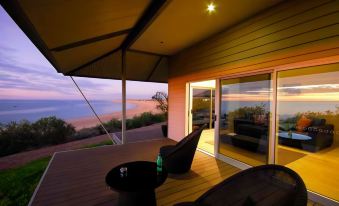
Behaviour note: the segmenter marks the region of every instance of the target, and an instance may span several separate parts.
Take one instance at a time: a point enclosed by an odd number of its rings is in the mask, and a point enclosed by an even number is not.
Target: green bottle
[[[156,162],[157,166],[157,171],[158,173],[162,172],[162,167],[163,161],[161,156],[159,152]]]
[[[288,137],[291,138],[292,138],[292,131],[290,129],[288,132]]]

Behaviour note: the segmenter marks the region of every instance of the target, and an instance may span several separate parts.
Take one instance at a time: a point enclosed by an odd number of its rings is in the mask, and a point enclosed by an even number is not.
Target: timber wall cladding
[[[339,0],[298,0],[294,1],[287,1],[269,9],[262,13],[251,18],[244,22],[184,50],[170,59],[169,79],[169,137],[173,139],[178,140],[182,138],[185,132],[185,91],[186,82],[207,79],[211,79],[243,71],[258,70],[274,66],[325,57],[339,55]]]

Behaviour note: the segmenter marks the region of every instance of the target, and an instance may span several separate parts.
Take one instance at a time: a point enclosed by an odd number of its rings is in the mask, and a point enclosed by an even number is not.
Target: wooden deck
[[[124,145],[110,146],[66,152],[56,153],[51,161],[50,165],[36,193],[32,198],[31,205],[47,205],[51,206],[60,205],[101,205],[116,205],[118,194],[110,190],[105,184],[104,178],[107,172],[112,168],[121,163],[130,161],[143,160],[154,161],[161,146],[169,144],[173,144],[176,142],[166,139],[144,142],[132,143]],[[236,168],[197,151],[193,162],[192,169],[188,174],[173,176],[168,177],[165,183],[156,190],[157,199],[158,205],[171,205],[177,202],[187,201],[195,199],[211,187],[229,176],[240,170]]]

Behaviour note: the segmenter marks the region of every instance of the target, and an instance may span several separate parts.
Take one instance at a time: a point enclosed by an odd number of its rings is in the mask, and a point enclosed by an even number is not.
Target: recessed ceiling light
[[[215,12],[215,8],[216,8],[215,4],[212,2],[207,5],[207,10],[210,14],[211,13]]]

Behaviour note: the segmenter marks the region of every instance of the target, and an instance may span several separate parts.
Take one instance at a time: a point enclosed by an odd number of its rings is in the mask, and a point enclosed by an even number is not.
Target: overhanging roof
[[[218,11],[214,14],[206,13],[206,0],[106,0],[101,1],[93,0],[84,1],[80,0],[67,1],[59,0],[0,0],[2,6],[50,62],[57,71],[66,75],[114,79],[121,79],[122,52],[126,50],[126,80],[161,82],[167,82],[168,64],[168,56],[173,55],[182,50],[255,14],[281,1],[282,0],[256,0],[254,5],[252,0],[223,0],[215,1]]]

